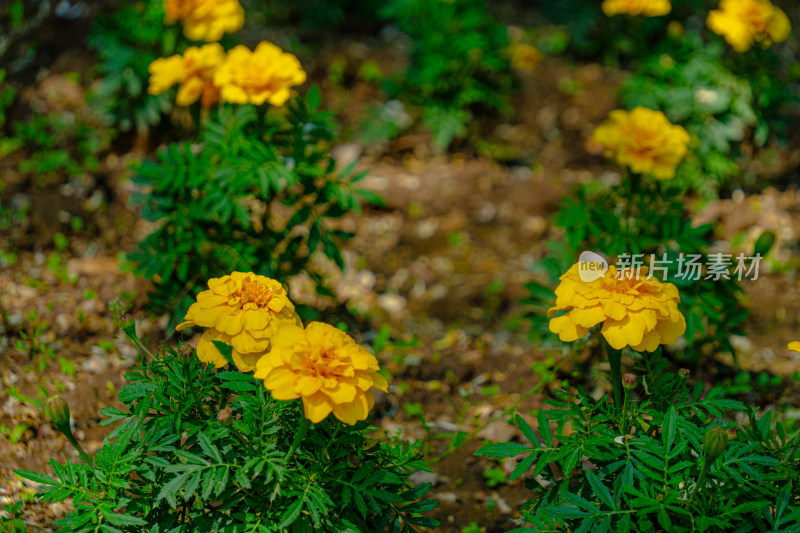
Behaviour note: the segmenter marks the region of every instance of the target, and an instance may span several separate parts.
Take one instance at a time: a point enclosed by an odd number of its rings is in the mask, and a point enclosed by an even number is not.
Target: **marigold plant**
[[[341,421],[351,425],[366,418],[374,403],[372,387],[387,393],[387,382],[379,372],[378,360],[344,332],[330,325],[313,321],[304,329],[297,326],[283,326],[271,340],[272,347],[269,353],[258,361],[255,377],[264,380],[264,385],[275,399],[282,400],[302,399],[305,417],[312,423],[319,423],[331,413]]]
[[[190,39],[196,41],[218,41],[224,34],[234,32],[240,29],[244,23],[244,11],[238,0],[165,0],[164,5],[165,15],[165,23],[170,24],[180,20],[183,24],[184,34]]]
[[[203,107],[207,108],[219,101],[219,89],[213,84],[213,74],[225,58],[225,51],[219,43],[212,43],[199,47],[191,47],[186,50],[183,55],[175,55],[165,58],[160,58],[152,62],[149,67],[150,76],[148,92],[153,95],[162,94],[174,85],[179,84],[176,103],[181,106],[188,106],[200,100]]]
[[[543,57],[542,53],[532,45],[525,43],[513,42],[509,47],[511,58],[511,64],[513,68],[525,72],[532,72],[541,61]]]
[[[671,5],[670,0],[605,0],[602,4],[601,8],[606,15],[610,17],[619,14],[625,14],[635,16],[644,16],[648,17],[661,16],[668,14],[671,10]]]
[[[785,41],[788,37],[791,31],[790,21],[786,14],[768,0],[721,0],[718,9],[710,12],[707,18],[707,25],[714,32],[723,36],[728,43],[738,52],[744,52],[750,49],[754,43],[760,43],[763,47],[767,47],[774,43]]]
[[[595,128],[591,140],[605,148],[605,156],[614,158],[619,164],[629,167],[634,173],[649,174],[659,179],[673,178],[677,167],[686,154],[690,136],[683,127],[671,124],[664,113],[643,107],[637,107],[631,111],[617,110],[611,112],[607,121]]]
[[[291,97],[291,88],[303,84],[306,80],[306,74],[297,58],[292,54],[284,52],[277,46],[264,40],[252,51],[242,45],[237,46],[230,50],[225,61],[214,75],[214,82],[221,90],[221,99],[227,102],[239,104],[251,103],[257,105],[267,102],[276,106],[281,106]]]
[[[208,283],[209,289],[198,294],[197,301],[190,306],[183,322],[175,328],[180,331],[189,327],[198,326],[208,328],[203,334],[197,345],[198,358],[219,368],[229,363],[212,341],[219,341],[232,346],[232,359],[240,371],[248,372],[255,369],[256,363],[270,348],[270,340],[277,332],[281,325],[301,323],[283,286],[275,280],[252,273],[234,272],[230,275],[210,279]]]
[[[612,348],[619,350],[628,346],[637,351],[654,351],[662,344],[673,345],[686,330],[686,322],[678,307],[680,296],[675,285],[647,277],[647,266],[637,270],[627,269],[617,271],[616,267],[610,266],[604,276],[589,282],[582,281],[580,274],[581,262],[575,264],[560,278],[561,282],[555,291],[557,304],[546,312],[550,317],[559,310],[567,313],[551,318],[550,330],[558,335],[562,341],[571,342],[587,334],[592,327],[602,323],[601,333]]]

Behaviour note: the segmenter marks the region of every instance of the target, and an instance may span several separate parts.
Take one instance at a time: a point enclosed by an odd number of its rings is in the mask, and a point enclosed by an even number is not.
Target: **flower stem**
[[[604,340],[605,349],[610,366],[613,389],[614,393],[615,408],[618,414],[623,406],[623,393],[621,369],[621,350],[617,350],[613,348]]]
[[[286,456],[285,461],[288,463],[295,451],[298,445],[302,440],[310,426],[311,422],[307,418],[303,418],[303,421],[301,427],[295,435],[295,437]]]
[[[694,500],[696,495],[700,488],[704,483],[710,466],[710,462],[707,457],[704,464],[699,477],[692,494],[691,500]]]

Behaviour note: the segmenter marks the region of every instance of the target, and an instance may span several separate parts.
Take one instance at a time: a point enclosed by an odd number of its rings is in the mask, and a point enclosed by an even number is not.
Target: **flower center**
[[[242,305],[251,302],[261,308],[267,306],[273,295],[273,290],[272,288],[259,283],[256,281],[248,279],[242,281],[241,298],[240,302]]]

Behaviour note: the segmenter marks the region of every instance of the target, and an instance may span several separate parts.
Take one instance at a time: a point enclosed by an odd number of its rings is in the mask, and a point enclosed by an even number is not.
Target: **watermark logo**
[[[578,270],[579,278],[584,282],[588,283],[600,278],[604,277],[609,267],[608,262],[603,256],[591,251],[583,251],[579,257]]]

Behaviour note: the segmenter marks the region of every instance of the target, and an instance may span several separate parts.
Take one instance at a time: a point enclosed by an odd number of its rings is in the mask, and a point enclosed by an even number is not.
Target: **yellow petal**
[[[792,351],[794,351],[800,353],[800,341],[793,341],[788,344],[788,349]]]
[[[221,354],[212,341],[216,340],[224,342],[229,339],[225,335],[213,329],[208,329],[203,334],[198,342],[196,352],[199,359],[204,362],[213,364],[217,368],[225,367],[228,363],[227,359]]]
[[[321,421],[330,414],[332,410],[332,406],[326,395],[321,392],[318,392],[310,396],[304,396],[302,400],[304,411],[304,415],[311,423],[317,423]]]

